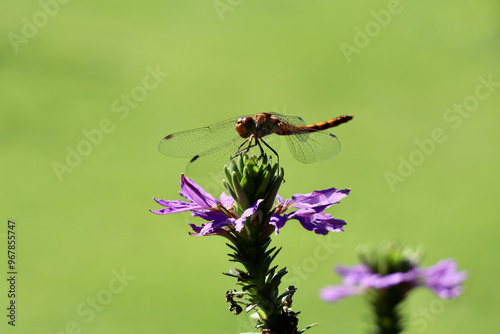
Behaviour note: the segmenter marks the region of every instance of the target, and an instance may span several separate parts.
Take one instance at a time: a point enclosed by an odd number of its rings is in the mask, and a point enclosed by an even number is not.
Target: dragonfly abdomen
[[[344,115],[332,119],[327,121],[322,122],[304,126],[307,128],[313,130],[323,130],[334,127],[347,122],[353,119],[353,116],[349,115]]]
[[[301,126],[294,125],[293,127],[280,127],[279,135],[289,135],[319,131],[331,128],[347,122],[353,119],[353,115],[343,115],[330,120],[314,124],[307,125]]]

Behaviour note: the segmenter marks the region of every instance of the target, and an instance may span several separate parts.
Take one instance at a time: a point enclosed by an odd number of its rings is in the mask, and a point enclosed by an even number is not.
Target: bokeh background
[[[283,143],[280,154],[287,179],[280,192],[284,197],[330,187],[352,188],[352,194],[329,212],[348,222],[345,232],[320,238],[291,221],[273,241],[283,248],[276,262],[291,271],[284,284],[295,283],[300,290],[294,298],[294,310],[301,311],[300,326],[320,322],[310,333],[362,333],[368,331],[370,311],[361,296],[330,305],[318,299],[319,288],[341,281],[331,270],[335,264],[354,264],[356,245],[394,239],[413,247],[423,245],[428,251],[423,264],[429,265],[452,256],[469,275],[463,295],[447,304],[426,290],[417,290],[405,306],[410,321],[406,333],[492,333],[497,331],[498,300],[499,200],[500,46],[499,1],[311,1],[274,2],[235,0],[121,2],[43,0],[4,4],[0,16],[0,109],[1,154],[0,199],[0,304],[0,333],[21,333],[236,333],[253,331],[246,316],[232,316],[224,299],[225,291],[235,286],[233,280],[220,274],[231,266],[223,238],[188,236],[189,215],[155,216],[147,210],[160,208],[151,198],[178,199],[179,177],[188,161],[160,155],[156,147],[161,138],[172,132],[199,127],[240,115],[272,110],[305,118],[309,122],[318,122],[343,114],[355,114],[355,120],[334,130],[343,144],[342,152],[332,160],[304,166],[292,158]],[[7,326],[6,238],[8,218],[17,223],[17,327]],[[212,192],[220,193],[219,180],[200,181]]]

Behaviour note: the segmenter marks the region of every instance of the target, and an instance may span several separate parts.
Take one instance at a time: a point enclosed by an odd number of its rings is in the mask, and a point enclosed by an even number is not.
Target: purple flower
[[[201,217],[209,223],[203,223],[200,227],[193,224],[189,224],[195,232],[190,235],[198,236],[211,235],[225,235],[230,227],[234,225],[237,218],[231,208],[234,203],[227,195],[222,194],[219,201],[193,181],[182,174],[180,183],[181,187],[180,195],[189,201],[187,202],[180,200],[166,200],[154,198],[156,202],[165,207],[159,210],[149,210],[152,212],[159,215],[191,211],[193,216]]]
[[[421,286],[425,286],[431,289],[441,298],[449,299],[457,297],[462,292],[461,283],[467,277],[464,271],[458,272],[456,262],[450,258],[439,262],[433,266],[425,268],[415,267],[406,272],[400,272],[392,273],[382,276],[378,273],[374,273],[369,267],[363,264],[350,267],[340,266],[337,267],[337,273],[342,276],[343,284],[336,286],[327,286],[320,291],[320,298],[329,302],[335,302],[347,296],[364,294],[369,289],[385,289],[405,283],[405,289]]]
[[[435,294],[444,299],[454,298],[461,294],[462,290],[461,282],[465,280],[467,276],[466,271],[457,272],[457,266],[456,262],[450,259],[445,259],[430,267],[421,269],[420,275],[423,285],[433,290]]]
[[[275,209],[275,213],[271,219],[271,224],[275,226],[276,233],[278,233],[280,228],[283,227],[287,220],[294,219],[298,220],[305,229],[320,234],[325,235],[329,232],[338,232],[343,231],[343,226],[346,225],[346,222],[323,212],[326,209],[337,203],[349,194],[350,189],[338,190],[335,187],[320,191],[316,191],[306,194],[297,194],[293,196],[285,201],[278,195],[278,203]],[[293,208],[298,209],[288,214],[284,214],[287,210]]]
[[[180,195],[188,201],[180,200],[166,200],[154,198],[156,202],[165,207],[159,210],[149,210],[156,214],[169,214],[190,211],[193,216],[200,217],[208,222],[197,226],[189,223],[194,232],[189,234],[196,236],[215,235],[223,235],[227,237],[229,232],[234,231],[240,232],[244,227],[246,219],[255,215],[262,201],[260,200],[253,204],[239,217],[234,213],[234,200],[223,192],[218,200],[193,181],[182,174]],[[276,235],[289,219],[297,219],[307,230],[324,235],[330,232],[338,232],[343,231],[344,221],[322,212],[338,202],[349,194],[349,189],[339,191],[333,188],[306,194],[297,194],[285,201],[278,194],[277,204],[268,224],[274,226]],[[296,210],[285,215],[285,211],[296,207]]]

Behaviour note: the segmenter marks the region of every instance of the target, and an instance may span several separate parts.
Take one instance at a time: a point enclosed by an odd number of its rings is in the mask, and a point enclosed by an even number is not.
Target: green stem
[[[235,201],[235,211],[237,216],[241,216],[244,211],[262,199],[255,213],[246,219],[243,230],[239,232],[235,230],[231,232],[234,237],[233,245],[227,245],[235,252],[231,256],[233,261],[241,263],[246,271],[235,269],[229,275],[237,278],[243,292],[234,292],[227,298],[231,304],[232,309],[239,309],[235,305],[239,303],[246,305],[246,311],[253,310],[259,314],[260,322],[258,327],[271,333],[288,334],[297,333],[297,319],[290,307],[291,301],[291,296],[295,290],[288,292],[286,297],[279,295],[279,285],[283,276],[287,273],[285,268],[276,272],[277,266],[271,267],[273,261],[280,249],[270,247],[271,237],[274,227],[268,223],[272,215],[275,199],[279,188],[283,180],[283,170],[279,168],[277,164],[272,164],[265,156],[249,158],[243,155],[233,159],[230,166],[225,169],[226,179],[224,184]],[[234,300],[242,297],[246,299],[239,301]]]

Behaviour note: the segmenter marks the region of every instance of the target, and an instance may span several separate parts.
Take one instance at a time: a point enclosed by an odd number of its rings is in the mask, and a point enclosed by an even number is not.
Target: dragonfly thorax
[[[235,127],[236,132],[243,138],[248,138],[252,137],[256,139],[261,138],[270,134],[279,132],[280,126],[283,123],[277,118],[269,113],[260,113],[252,117],[242,117],[237,120]]]

